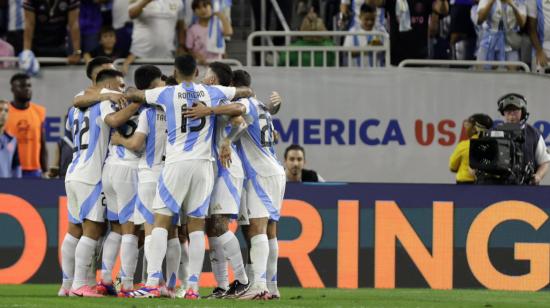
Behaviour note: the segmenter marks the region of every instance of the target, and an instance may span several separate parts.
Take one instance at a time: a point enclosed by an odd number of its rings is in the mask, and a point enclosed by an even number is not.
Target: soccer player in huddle
[[[244,219],[238,223],[249,226],[244,228],[247,239],[250,243],[249,252],[253,275],[249,275],[252,284],[249,288],[240,298],[249,299],[272,299],[281,298],[277,285],[277,271],[278,245],[276,236],[277,232],[277,223],[279,219],[286,183],[284,168],[277,159],[274,148],[275,140],[275,131],[273,127],[271,116],[280,109],[280,101],[266,105],[255,98],[244,98],[236,101],[244,106],[246,111],[242,116],[248,125],[246,133],[242,134],[237,143],[237,151],[244,168],[247,182],[243,192],[243,198],[245,207],[241,207],[241,215]],[[249,87],[251,83],[251,77],[246,71],[238,70],[233,72],[233,85],[237,87]],[[228,148],[228,142],[223,142],[221,152]]]
[[[68,232],[62,244],[62,267],[64,276],[73,269],[74,273],[71,290],[69,291],[70,278],[64,279],[59,295],[65,295],[97,297],[101,295],[88,285],[88,274],[95,249],[103,228],[105,208],[101,201],[100,195],[102,190],[101,176],[105,159],[107,154],[111,127],[118,127],[124,124],[139,108],[140,104],[134,103],[116,112],[112,107],[112,102],[107,100],[85,109],[72,109],[68,117],[66,128],[72,131],[75,147],[75,151],[65,179],[68,201],[69,223]],[[97,86],[103,88],[102,92],[115,91],[121,92],[124,88],[123,76],[120,72],[108,69],[98,73],[96,80]]]
[[[253,91],[245,87],[240,88],[202,85],[193,82],[198,73],[196,61],[192,56],[180,56],[175,59],[175,76],[180,84],[176,86],[158,88],[145,91],[130,91],[127,95],[128,100],[146,102],[150,104],[161,106],[166,113],[167,127],[166,160],[158,184],[153,207],[155,213],[151,244],[151,257],[148,263],[148,276],[146,286],[132,293],[136,297],[160,297],[159,284],[162,274],[161,267],[167,248],[168,230],[172,224],[174,216],[183,210],[189,235],[189,274],[187,280],[188,289],[184,298],[194,299],[199,297],[198,290],[200,274],[202,270],[205,249],[204,236],[205,217],[207,212],[214,181],[212,166],[212,141],[215,117],[217,115],[239,116],[243,110],[240,104],[218,105],[222,101],[251,96]]]
[[[104,91],[100,83],[99,86],[96,82],[97,75],[102,71],[107,69],[116,70],[112,60],[107,57],[96,57],[87,64],[86,69],[86,75],[91,81],[90,87],[76,94],[73,100],[73,107],[78,108],[87,108],[101,101],[109,100],[119,105],[126,104],[126,99],[122,93],[113,91]],[[98,245],[94,254],[94,260],[88,274],[88,283],[91,287],[96,285],[96,260],[104,242],[100,239],[98,241]],[[102,275],[111,277],[112,265],[110,268],[102,268]],[[115,244],[120,248],[120,236]],[[103,191],[102,193],[102,199],[104,198]],[[69,113],[71,113],[72,109],[69,109]],[[102,265],[106,265],[104,261]]]
[[[226,167],[219,158],[221,143],[226,137],[235,138],[245,127],[242,117],[233,118],[233,122],[241,120],[234,125],[230,123],[231,119],[226,116],[220,116],[216,118],[214,135],[215,133],[214,160],[215,180],[210,202],[209,211],[206,220],[206,232],[208,237],[210,250],[209,254],[213,273],[217,282],[217,286],[209,297],[215,298],[240,296],[248,288],[248,278],[245,271],[239,243],[234,233],[228,230],[228,225],[231,218],[236,218],[239,212],[242,191],[244,180],[244,173],[241,162],[235,152],[231,152],[230,160],[231,164]],[[219,62],[213,62],[208,66],[203,82],[209,85],[216,85],[229,86],[232,81],[232,71],[229,65]],[[227,259],[231,263],[235,276],[235,281],[229,285],[227,267]]]
[[[109,100],[120,104],[126,102],[125,98],[122,93],[111,91],[105,91],[101,94],[102,87],[100,83],[99,86],[96,82],[97,75],[103,70],[109,69],[114,70],[115,68],[111,59],[104,57],[96,57],[86,65],[86,76],[93,82],[89,88],[78,93],[73,100],[73,106],[76,108],[86,108],[100,101]],[[59,292],[58,296],[65,296],[69,293],[65,291],[69,289],[72,283],[74,274],[74,261],[66,263],[68,267],[63,269],[63,281],[65,281],[64,287]],[[62,250],[64,244],[69,251],[73,250],[79,239],[68,236],[66,236],[62,245]],[[95,262],[93,262],[88,275],[88,285],[92,287],[96,284]],[[98,245],[95,254],[97,254],[101,249],[100,245],[101,240],[98,240]],[[72,107],[68,110],[68,114],[74,114],[74,108]],[[96,257],[94,254],[94,261]]]
[[[132,136],[123,136],[119,131],[113,134],[111,142],[116,145],[121,145],[130,150],[143,153],[139,160],[138,173],[138,193],[134,223],[136,226],[144,224],[145,235],[144,248],[145,260],[150,260],[151,233],[154,221],[153,206],[157,182],[164,165],[164,161],[166,138],[166,116],[163,110],[158,106],[149,105],[141,110],[136,131]],[[169,233],[166,257],[166,262],[168,282],[166,288],[162,288],[161,293],[173,297],[180,257],[181,249],[176,230],[172,228]],[[135,72],[135,83],[137,88],[141,90],[152,89],[165,86],[162,73],[159,68],[152,65],[145,65],[138,68]],[[131,296],[131,291],[125,288],[120,296]]]

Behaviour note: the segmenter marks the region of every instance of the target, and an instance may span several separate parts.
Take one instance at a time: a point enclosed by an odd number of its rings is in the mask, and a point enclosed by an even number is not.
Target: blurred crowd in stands
[[[244,6],[249,14],[252,9],[254,30],[261,30],[261,15],[265,16],[266,30],[284,30],[271,1],[267,0],[264,15],[261,0],[5,0],[0,1],[0,56],[8,56],[39,57],[67,57],[68,63],[76,63],[83,59],[87,61],[97,55],[105,55],[115,58],[125,58],[124,71],[137,58],[168,58],[187,52],[191,53],[202,63],[227,57],[225,43],[233,33],[231,22],[231,6],[238,4]],[[550,28],[550,21],[550,2],[542,0],[285,0],[276,0],[290,30],[315,31],[379,31],[389,34],[391,50],[391,64],[396,65],[404,59],[439,59],[521,61],[530,64],[533,60],[542,68],[547,66],[550,53]],[[305,37],[291,42],[296,46],[329,46],[334,45],[355,46],[382,45],[383,36],[367,35],[351,35],[340,41],[327,37]],[[312,60],[316,66],[324,65],[319,56],[313,55],[314,59],[304,59],[304,66]],[[329,54],[326,65],[334,65],[335,55]],[[291,66],[296,64],[297,53],[289,55]],[[284,36],[274,40],[275,45],[285,44]],[[279,59],[280,64],[286,61],[285,55]],[[354,59],[358,61],[359,55],[354,53]],[[245,33],[252,29],[246,25]]]
[[[186,52],[191,53],[203,64],[210,60],[220,60],[225,54],[225,39],[229,38],[233,32],[230,21],[231,0],[0,0],[0,56],[18,56],[24,59],[38,57],[67,57],[68,63],[73,64],[101,55],[110,57],[114,59],[125,58],[124,71],[137,58],[170,58]]]
[[[432,59],[498,61],[521,61],[542,68],[547,66],[550,53],[550,23],[545,21],[550,19],[550,1],[540,0],[303,0],[297,1],[279,0],[278,3],[292,30],[313,31],[335,30],[346,31],[379,31],[389,34],[391,51],[391,64],[396,65],[405,59]],[[305,38],[294,42],[298,46],[318,46],[343,43],[344,46],[374,46],[382,44],[380,35],[351,35],[342,42],[335,42],[329,39],[312,41]],[[268,29],[284,30],[280,24],[270,25],[268,17]],[[255,7],[255,15],[259,16],[259,9]],[[306,67],[310,58],[303,60]],[[268,15],[272,9],[268,2]],[[318,66],[318,59],[314,59],[314,63]],[[291,55],[290,63],[292,67],[293,60]],[[334,60],[329,58],[328,63]]]

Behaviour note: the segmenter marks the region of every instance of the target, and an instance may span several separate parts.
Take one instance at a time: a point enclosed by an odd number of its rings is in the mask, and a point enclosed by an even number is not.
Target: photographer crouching
[[[492,129],[476,140],[472,140],[470,151],[470,167],[476,170],[476,183],[483,184],[538,185],[547,173],[549,167],[550,159],[545,142],[538,130],[526,123],[529,116],[526,99],[521,94],[510,93],[505,95],[498,100],[498,110],[504,118],[504,123]]]

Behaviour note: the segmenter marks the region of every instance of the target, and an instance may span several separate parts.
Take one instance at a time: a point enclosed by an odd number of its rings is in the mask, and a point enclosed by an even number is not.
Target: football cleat
[[[189,299],[193,300],[200,299],[200,294],[196,291],[190,288],[190,289],[187,290],[184,297],[185,299]]]
[[[242,284],[240,281],[236,280],[232,283],[231,283],[229,288],[225,293],[223,297],[226,298],[237,298],[246,292],[250,286],[250,284]]]
[[[100,294],[107,296],[117,296],[118,293],[114,285],[115,284],[110,283],[112,284],[105,283],[102,281],[100,281],[95,287],[97,293]]]
[[[134,298],[157,298],[161,297],[161,293],[160,292],[159,287],[145,287],[126,293],[127,297]]]
[[[65,297],[70,295],[70,290],[65,288],[63,286],[59,289],[58,294],[58,296],[61,297]]]
[[[71,293],[68,295],[70,296],[83,297],[105,297],[101,294],[97,293],[97,291],[89,286],[87,285],[85,285],[75,290],[71,290]]]
[[[263,287],[253,284],[253,285],[249,287],[246,291],[239,296],[238,299],[249,300],[268,300],[270,297],[269,291],[264,287]]]
[[[225,289],[218,287],[216,287],[212,292],[212,293],[204,297],[206,299],[219,299],[223,297],[225,295],[226,291]]]

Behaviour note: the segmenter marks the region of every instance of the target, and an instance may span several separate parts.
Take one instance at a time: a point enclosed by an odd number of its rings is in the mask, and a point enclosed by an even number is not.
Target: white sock
[[[253,269],[252,264],[248,263],[245,266],[245,270],[249,283],[253,283],[254,281],[254,273]]]
[[[166,280],[168,288],[175,288],[177,279],[177,274],[180,262],[181,254],[181,247],[179,242],[179,238],[173,238],[168,241],[167,245],[166,262]]]
[[[136,270],[139,250],[138,249],[138,239],[136,235],[130,234],[124,234],[122,237],[120,253],[121,257],[121,272],[122,288],[125,290],[133,290],[134,275]]]
[[[266,234],[259,234],[251,238],[251,245],[250,256],[253,269],[254,273],[254,283],[261,287],[266,288],[266,270],[269,252],[268,238]]]
[[[204,260],[205,248],[204,231],[195,231],[189,234],[189,274],[187,280],[187,284],[188,288],[192,288],[193,290],[198,291],[199,280]]]
[[[143,268],[144,274],[142,274],[142,281],[145,282],[146,282],[147,275],[147,271],[148,263],[150,256],[150,249],[152,236],[150,235],[146,236],[145,235],[144,242],[143,250],[144,248],[143,263]]]
[[[146,275],[147,263],[145,253],[145,248],[143,245],[139,250],[142,257],[142,261],[141,276],[141,282],[144,283],[145,283]]]
[[[273,238],[268,240],[269,246],[269,252],[267,266],[267,286],[270,293],[276,294],[278,289],[277,286],[277,274],[278,252],[278,243],[277,238]]]
[[[97,277],[97,262],[99,258],[99,254],[101,253],[103,244],[104,238],[103,236],[100,236],[97,241],[93,256],[92,257],[92,262],[89,270],[87,276],[88,280],[88,284],[90,287],[94,287],[97,283],[96,279]]]
[[[102,281],[108,284],[112,283],[112,270],[116,261],[117,256],[121,245],[121,240],[122,236],[120,234],[111,231],[104,242],[102,256]]]
[[[189,269],[189,249],[188,244],[189,243],[185,242],[181,244],[180,243],[181,250],[181,254],[179,267],[178,274],[178,278],[181,282],[183,288],[187,290],[187,280]]]
[[[166,254],[167,247],[167,243],[168,231],[163,228],[156,227],[152,231],[151,236],[150,253],[150,257],[148,260],[148,276],[146,285],[150,287],[157,286],[162,278],[162,263]]]
[[[87,285],[87,274],[91,265],[93,255],[96,247],[97,241],[85,236],[82,236],[79,241],[76,248],[75,253],[75,272],[73,284],[71,289],[75,290]]]
[[[248,278],[244,267],[242,255],[239,243],[237,238],[233,232],[229,231],[218,237],[218,243],[223,249],[225,258],[229,261],[233,270],[235,277],[240,283],[247,284],[248,282]]]
[[[64,238],[61,249],[62,261],[62,273],[63,277],[62,288],[69,290],[71,287],[73,282],[75,267],[75,252],[79,239],[67,233]]]
[[[209,256],[211,264],[212,269],[217,283],[217,287],[227,290],[229,286],[227,266],[227,262],[224,255],[223,248],[220,244],[218,237],[209,237]]]

